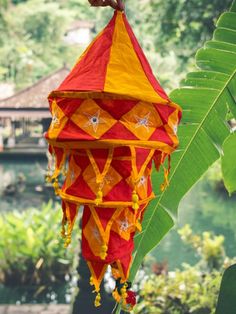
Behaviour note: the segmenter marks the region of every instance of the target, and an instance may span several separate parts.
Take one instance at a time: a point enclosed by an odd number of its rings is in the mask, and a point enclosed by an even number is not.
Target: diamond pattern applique
[[[153,105],[153,104],[140,101],[139,103],[132,108],[129,112],[122,116],[120,122],[128,129],[137,137],[141,140],[148,140],[157,127],[161,126],[162,125],[162,121],[158,113]]]
[[[48,131],[48,135],[51,139],[52,138],[56,139],[68,120],[68,119],[64,114],[63,112],[57,104],[58,103],[54,100],[51,105],[52,118],[50,126]]]
[[[81,172],[81,168],[77,165],[75,160],[72,154],[69,163],[68,171],[66,177],[65,185],[65,189],[66,189],[72,185],[79,176]]]
[[[122,238],[128,241],[130,238],[130,234],[135,231],[135,218],[131,208],[131,211],[129,208],[125,208],[121,213],[119,217],[115,220],[112,226],[112,230],[119,234]]]
[[[115,185],[119,183],[122,179],[122,178],[118,172],[112,167],[110,166],[108,173],[106,174],[102,183],[101,184],[101,188],[104,196],[105,196],[112,190]],[[84,170],[83,174],[83,178],[90,188],[94,193],[95,194],[97,193],[99,186],[96,182],[96,176],[94,171],[92,165],[90,165]]]
[[[85,227],[83,231],[83,234],[87,241],[91,250],[95,256],[99,256],[100,254],[100,247],[103,242],[103,240],[100,233],[92,214],[91,214],[88,222]]]
[[[74,113],[71,117],[71,120],[84,131],[95,138],[98,139],[113,126],[116,122],[116,121],[110,114],[99,107],[95,101],[91,99],[88,99],[83,101],[83,102],[80,106]]]

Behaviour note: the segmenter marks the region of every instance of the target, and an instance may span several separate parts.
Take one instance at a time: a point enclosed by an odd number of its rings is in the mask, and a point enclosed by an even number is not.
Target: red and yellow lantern
[[[50,176],[57,194],[61,196],[63,209],[62,234],[65,239],[65,246],[69,245],[72,231],[79,207],[83,204],[82,231],[82,254],[86,260],[91,273],[91,283],[95,288],[97,295],[95,302],[96,307],[100,304],[100,285],[108,265],[112,267],[112,273],[117,282],[117,286],[113,294],[114,298],[127,310],[131,310],[135,302],[128,281],[134,246],[133,238],[136,232],[142,229],[141,223],[147,205],[154,197],[151,181],[152,164],[154,160],[157,170],[167,156],[168,159],[178,145],[177,128],[181,115],[181,108],[171,101],[155,78],[143,53],[123,12],[115,11],[113,18],[82,55],[72,70],[59,87],[49,95],[49,99],[52,121],[46,136],[49,144],[49,151],[55,159],[55,171]],[[59,188],[58,177],[61,172],[65,177],[63,185]],[[165,180],[162,189],[168,184],[168,175],[169,169],[165,169]]]

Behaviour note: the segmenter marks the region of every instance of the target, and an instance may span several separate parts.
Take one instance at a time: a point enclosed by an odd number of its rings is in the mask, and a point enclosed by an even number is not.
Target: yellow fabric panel
[[[68,119],[64,114],[63,112],[57,104],[58,103],[54,100],[52,103],[52,120],[48,131],[48,135],[50,139],[56,139],[57,137],[64,127]]]
[[[125,208],[120,214],[114,222],[114,223],[112,226],[112,230],[119,234],[120,236],[121,237],[127,241],[129,241],[130,237],[130,234],[136,230],[135,223],[135,216],[133,212],[127,208]]]
[[[113,35],[113,43],[111,49],[110,58],[107,69],[107,72],[104,89],[105,92],[114,93],[127,96],[146,101],[151,102],[167,103],[167,101],[159,96],[150,83],[143,70],[142,66],[134,49],[131,41],[124,24],[121,11],[117,13],[116,23]]]
[[[83,101],[83,102],[71,117],[71,120],[82,129],[87,133],[94,137],[94,138],[98,139],[112,127],[116,122],[116,120],[107,112],[97,105],[95,101],[91,99],[87,99]]]
[[[116,170],[112,167],[110,167],[109,170],[105,176],[103,181],[100,187],[103,192],[103,196],[106,196],[111,190],[114,186],[120,182],[122,178]],[[99,188],[99,184],[96,181],[96,175],[91,164],[85,170],[83,173],[83,177],[85,181],[93,192],[96,194]]]
[[[162,121],[152,103],[144,102],[141,101],[136,105],[120,119],[120,122],[127,128],[137,137],[141,140],[148,140],[151,136],[155,130],[163,124]]]
[[[66,174],[65,186],[64,190],[65,190],[73,184],[79,176],[81,172],[81,169],[76,163],[73,156],[72,155],[69,164],[67,175]]]

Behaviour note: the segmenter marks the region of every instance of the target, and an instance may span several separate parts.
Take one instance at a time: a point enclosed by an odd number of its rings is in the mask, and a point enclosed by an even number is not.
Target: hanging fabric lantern
[[[113,293],[115,300],[121,303],[124,310],[131,311],[135,303],[135,295],[130,289],[128,279],[134,245],[133,239],[136,232],[141,231],[141,224],[145,209],[154,195],[151,182],[152,163],[154,160],[157,170],[167,157],[170,161],[170,154],[178,147],[177,128],[181,115],[181,108],[172,102],[156,80],[123,12],[115,11],[113,18],[100,34],[96,37],[80,58],[70,73],[58,88],[49,95],[50,108],[52,119],[46,138],[49,143],[49,150],[55,161],[55,170],[49,169],[48,180],[52,181],[56,192],[62,199],[63,218],[62,223],[62,235],[65,239],[65,247],[71,242],[71,235],[79,207],[83,204],[82,231],[82,255],[86,260],[91,273],[91,282],[97,293],[95,305],[100,306],[100,285],[108,265],[112,267],[112,274],[116,281],[116,288]],[[165,180],[160,189],[164,189],[168,184],[169,166],[164,170]],[[65,177],[64,183],[59,187],[58,177],[61,172]]]

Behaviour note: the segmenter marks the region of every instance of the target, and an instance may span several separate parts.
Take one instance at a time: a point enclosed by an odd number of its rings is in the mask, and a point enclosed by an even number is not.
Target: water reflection
[[[54,198],[54,194],[51,188],[46,187],[44,182],[44,178],[45,172],[47,165],[46,157],[42,158],[32,159],[26,160],[22,159],[14,160],[1,160],[0,163],[0,212],[14,210],[16,209],[20,211],[31,207],[40,208],[43,202],[48,202],[49,198]]]

